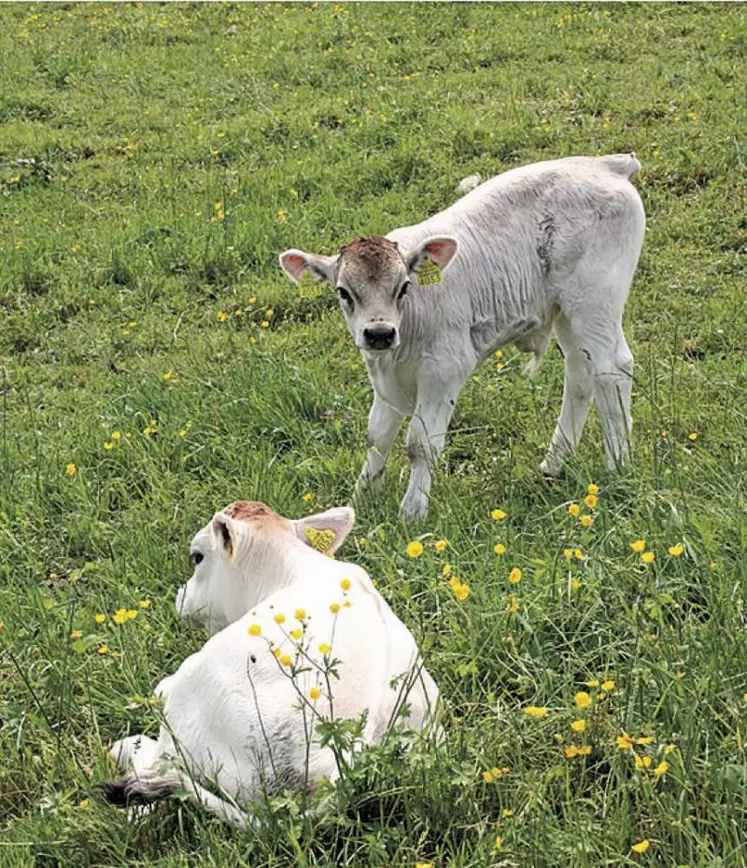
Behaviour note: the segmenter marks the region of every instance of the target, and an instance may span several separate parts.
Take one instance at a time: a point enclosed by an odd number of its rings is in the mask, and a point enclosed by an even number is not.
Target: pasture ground
[[[743,5],[195,5],[17,5],[0,7],[0,551],[0,866],[29,866],[439,866],[744,865],[747,812],[747,707],[745,449],[747,222],[745,170],[747,11]],[[290,245],[329,253],[358,233],[382,233],[448,205],[460,178],[546,158],[631,150],[639,155],[649,231],[625,321],[635,358],[635,464],[620,476],[604,470],[596,417],[564,479],[548,486],[536,471],[561,403],[562,361],[553,349],[536,378],[526,382],[516,350],[481,367],[461,396],[418,559],[405,555],[413,535],[396,518],[408,471],[401,441],[390,462],[383,497],[363,505],[343,557],[364,564],[419,639],[448,704],[446,744],[404,755],[397,743],[369,753],[348,781],[319,795],[314,817],[304,817],[302,796],[279,792],[257,808],[264,825],[255,836],[238,833],[177,800],[134,822],[94,798],[92,784],[112,774],[103,748],[123,732],[154,729],[151,687],[205,639],[174,615],[174,589],[189,574],[188,540],[215,510],[237,498],[263,499],[290,517],[346,502],[363,456],[370,388],[331,292],[302,297],[279,271],[276,255]],[[443,572],[446,563],[472,593],[458,601]],[[640,538],[656,559],[647,565],[630,545]],[[582,505],[590,482],[600,487],[596,508]],[[587,528],[567,510],[573,502],[595,521]]]

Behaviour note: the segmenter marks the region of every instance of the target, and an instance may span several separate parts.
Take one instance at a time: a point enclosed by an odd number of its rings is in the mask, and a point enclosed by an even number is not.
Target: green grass
[[[18,6],[0,8],[0,414],[0,865],[45,867],[136,865],[455,866],[744,865],[747,821],[746,454],[747,240],[745,167],[747,14],[743,5],[455,6]],[[175,618],[174,591],[188,574],[188,539],[216,510],[236,498],[263,499],[288,516],[346,502],[363,456],[370,386],[331,293],[304,299],[279,271],[276,255],[290,245],[328,253],[358,233],[383,233],[453,202],[458,180],[545,158],[633,150],[650,225],[625,321],[635,358],[635,464],[620,476],[604,471],[596,417],[564,479],[549,487],[536,472],[560,405],[563,362],[553,350],[535,380],[523,380],[519,354],[507,350],[503,371],[486,363],[460,397],[419,560],[404,555],[410,536],[396,518],[408,471],[402,442],[391,458],[381,499],[363,505],[342,556],[365,566],[418,638],[448,705],[446,745],[404,757],[395,745],[369,753],[358,769],[305,818],[291,792],[259,807],[265,826],[249,837],[208,818],[189,802],[172,802],[136,822],[92,797],[92,784],[112,774],[104,749],[115,737],[156,723],[143,696],[205,638]],[[567,511],[593,480],[602,488],[593,528],[583,529]],[[586,712],[573,707],[587,680],[610,678],[616,688]],[[655,740],[634,750],[653,759],[642,772],[615,740],[623,731]],[[441,571],[447,561],[473,593],[458,603]],[[110,614],[142,600],[153,605],[119,628]],[[645,567],[629,543],[643,537],[657,560]],[[594,746],[589,756],[565,758],[570,744]],[[480,773],[495,766],[511,771],[488,785]],[[530,704],[551,709],[541,720],[522,712]],[[568,727],[579,716],[589,721],[583,736]],[[506,582],[514,565],[524,570],[519,585]],[[652,843],[644,856],[629,849],[643,838]],[[669,744],[667,774],[653,776]],[[509,513],[502,523],[488,517],[495,506]],[[441,537],[450,545],[439,555],[430,543]],[[584,561],[562,554],[580,546]]]

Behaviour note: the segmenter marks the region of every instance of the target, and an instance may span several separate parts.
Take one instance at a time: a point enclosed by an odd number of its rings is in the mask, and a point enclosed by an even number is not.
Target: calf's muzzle
[[[395,341],[397,332],[395,327],[388,325],[380,324],[367,327],[363,330],[363,335],[367,349],[382,350],[391,348]]]

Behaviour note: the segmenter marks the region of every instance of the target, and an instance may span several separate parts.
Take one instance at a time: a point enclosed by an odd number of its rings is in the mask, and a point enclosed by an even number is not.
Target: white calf
[[[296,521],[285,519],[263,504],[240,500],[218,513],[192,540],[195,573],[176,595],[179,612],[202,620],[216,634],[155,689],[163,704],[163,723],[157,741],[141,735],[121,739],[110,753],[128,773],[122,780],[104,784],[104,793],[116,804],[148,803],[182,789],[194,795],[207,810],[244,827],[251,822],[251,805],[262,793],[287,784],[308,788],[323,778],[336,779],[341,763],[351,759],[320,743],[317,725],[322,721],[363,718],[362,743],[379,743],[396,719],[419,731],[431,727],[439,690],[424,667],[413,636],[392,611],[361,567],[330,558],[353,526],[354,511],[342,507]]]
[[[632,357],[622,330],[622,314],[644,238],[645,216],[639,195],[628,179],[641,167],[633,155],[620,154],[601,157],[576,157],[534,164],[504,173],[477,187],[444,211],[416,225],[394,230],[385,237],[361,238],[343,247],[337,256],[320,256],[293,249],[280,256],[281,265],[295,282],[307,276],[335,283],[349,327],[366,363],[374,391],[368,431],[369,453],[355,490],[359,493],[379,477],[404,416],[411,418],[407,449],[413,471],[402,507],[405,518],[420,519],[426,515],[433,466],[441,450],[459,391],[478,363],[503,346],[513,344],[542,358],[554,331],[565,357],[565,386],[561,413],[541,470],[556,475],[580,439],[593,395],[600,409],[607,460],[611,467],[626,460],[629,450]]]

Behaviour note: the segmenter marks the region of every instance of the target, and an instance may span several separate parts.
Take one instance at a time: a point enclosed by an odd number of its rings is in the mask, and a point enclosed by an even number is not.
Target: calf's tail
[[[180,792],[188,792],[208,811],[223,820],[244,829],[257,824],[253,818],[243,812],[230,801],[223,799],[196,783],[187,775],[175,770],[160,774],[154,770],[147,770],[137,774],[130,774],[120,779],[105,782],[100,785],[100,791],[108,801],[119,807],[126,807],[151,804]]]

